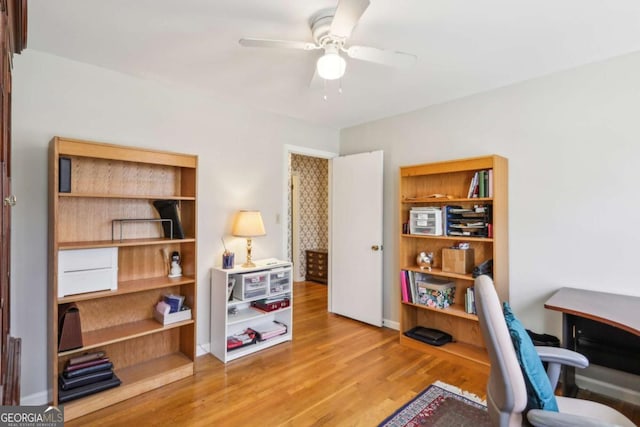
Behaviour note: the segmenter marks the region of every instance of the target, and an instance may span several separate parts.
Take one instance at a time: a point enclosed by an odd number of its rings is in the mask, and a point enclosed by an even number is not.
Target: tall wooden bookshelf
[[[64,403],[65,420],[72,419],[193,374],[196,351],[196,308],[197,283],[196,206],[197,156],[158,151],[54,137],[50,143],[49,174],[49,271],[50,327],[49,340],[53,405],[59,405],[58,376],[69,359],[87,352],[104,351],[114,365],[115,373],[122,382],[118,387]],[[64,250],[117,247],[117,289],[58,296],[58,257]],[[76,303],[80,313],[83,346],[77,349],[58,351],[58,312],[61,304]],[[160,218],[152,203],[157,200],[177,200],[184,238],[167,238],[160,223],[142,221],[115,224],[115,237],[113,220]],[[184,302],[192,311],[191,319],[164,325],[153,319],[154,305],[166,294],[180,294],[185,296]],[[59,158],[71,159],[70,191],[60,192]],[[178,251],[181,257],[182,277],[169,278],[165,254]]]
[[[509,299],[508,276],[508,159],[495,155],[471,158],[400,167],[399,266],[400,270],[423,272],[416,263],[417,254],[424,251],[434,253],[434,266],[429,274],[453,280],[456,287],[454,305],[443,309],[401,301],[400,308],[400,342],[409,347],[443,356],[454,356],[489,366],[489,360],[481,333],[477,316],[466,312],[464,305],[466,289],[474,285],[472,274],[461,274],[442,271],[442,249],[450,247],[458,242],[468,242],[474,250],[474,266],[493,258],[493,278],[499,297],[505,301]],[[415,207],[443,207],[447,205],[456,205],[466,208],[482,205],[492,205],[492,237],[440,236],[410,234],[404,225],[409,220],[410,210]],[[455,341],[439,347],[432,346],[405,336],[404,332],[416,326],[422,326],[442,330],[452,335]],[[476,172],[492,169],[493,178],[492,197],[469,198],[468,193],[471,182]],[[432,197],[439,194],[445,197]]]

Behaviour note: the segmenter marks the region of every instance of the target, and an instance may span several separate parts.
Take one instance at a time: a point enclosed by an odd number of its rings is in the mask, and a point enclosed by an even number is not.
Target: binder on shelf
[[[69,390],[101,381],[111,379],[113,376],[113,371],[110,369],[101,371],[88,373],[83,375],[71,378],[68,378],[63,375],[59,375],[59,387],[63,390]]]
[[[67,390],[63,390],[59,384],[58,399],[58,403],[64,403],[102,391],[119,386],[121,384],[121,380],[114,374],[111,375],[113,376],[109,379]]]
[[[108,371],[113,369],[113,364],[108,361],[107,362],[87,367],[71,370],[66,370],[63,372],[63,376],[69,379],[74,378],[93,373],[103,371]]]

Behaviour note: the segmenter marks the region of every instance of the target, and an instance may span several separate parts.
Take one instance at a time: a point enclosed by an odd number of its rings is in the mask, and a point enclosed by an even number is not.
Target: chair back
[[[475,301],[481,329],[490,359],[490,373],[487,388],[487,402],[488,410],[493,425],[503,427],[522,426],[524,422],[522,414],[527,404],[527,395],[525,382],[511,339],[504,317],[502,307],[495,289],[493,281],[489,276],[481,275],[475,279]]]

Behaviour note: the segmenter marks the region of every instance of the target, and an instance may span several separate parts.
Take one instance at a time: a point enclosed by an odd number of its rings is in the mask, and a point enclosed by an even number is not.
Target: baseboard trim
[[[198,344],[196,350],[196,357],[197,357],[210,353],[210,343],[204,343],[202,344]]]
[[[48,404],[51,400],[49,399],[50,391],[43,391],[35,393],[25,396],[21,396],[20,405],[31,406],[36,406]]]
[[[600,394],[640,406],[640,392],[605,382],[592,378],[576,374],[576,382],[580,388],[586,389],[592,392]]]
[[[385,327],[396,330],[400,331],[400,326],[399,322],[390,320],[388,319],[383,319],[383,327]]]

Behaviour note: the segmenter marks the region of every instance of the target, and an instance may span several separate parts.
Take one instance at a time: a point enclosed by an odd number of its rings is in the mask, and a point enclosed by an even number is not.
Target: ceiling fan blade
[[[284,48],[306,50],[313,50],[321,48],[313,43],[298,41],[277,40],[267,39],[243,38],[239,40],[239,44],[245,47],[255,47],[278,48]]]
[[[339,37],[348,38],[362,15],[370,4],[370,0],[340,0],[337,7],[330,29],[331,34]]]
[[[397,67],[409,67],[416,63],[417,57],[414,55],[402,52],[387,50],[364,46],[350,46],[346,51],[347,55],[352,58],[376,63],[388,66]]]

